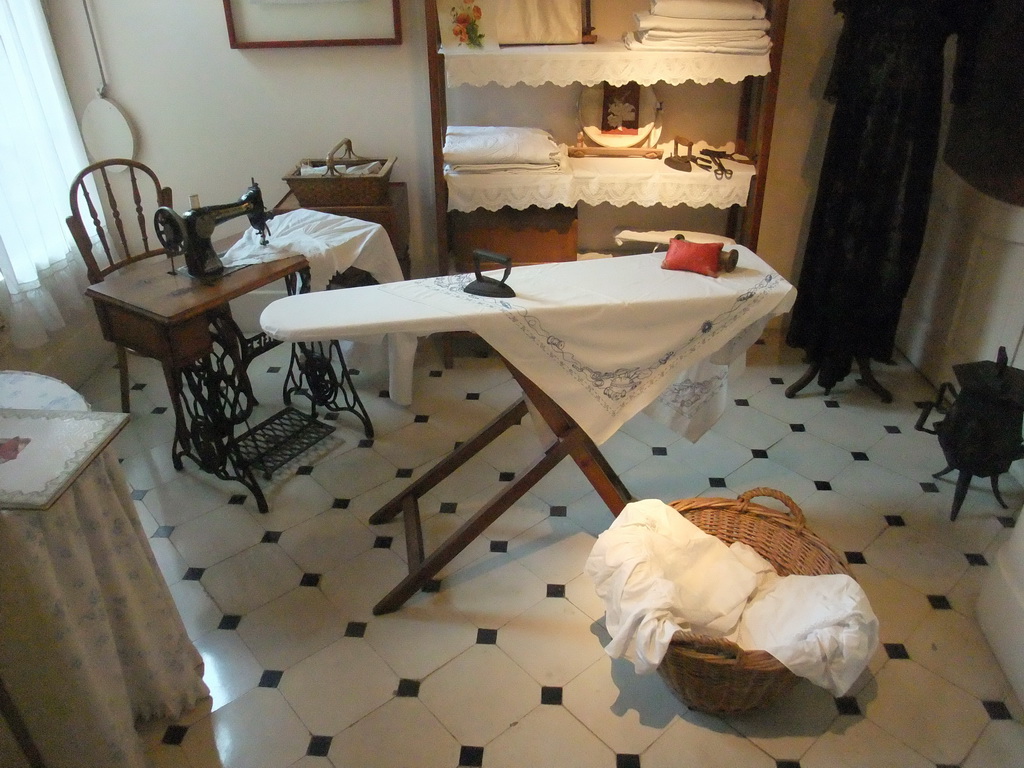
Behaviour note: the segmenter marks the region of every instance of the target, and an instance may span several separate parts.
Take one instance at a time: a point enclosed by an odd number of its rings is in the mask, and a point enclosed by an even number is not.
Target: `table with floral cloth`
[[[156,717],[177,717],[209,693],[202,679],[202,657],[193,646],[151,550],[114,450],[108,446],[89,461],[69,486],[45,509],[0,508],[0,678],[9,697],[4,717],[17,737],[17,719],[26,727],[19,741],[24,748],[39,750],[31,765],[119,768],[144,768],[147,764],[135,722]],[[0,372],[0,408],[66,411],[70,420],[89,410],[83,398],[61,382],[32,373]],[[56,471],[65,465],[57,451],[44,454]],[[37,458],[27,448],[10,463]]]

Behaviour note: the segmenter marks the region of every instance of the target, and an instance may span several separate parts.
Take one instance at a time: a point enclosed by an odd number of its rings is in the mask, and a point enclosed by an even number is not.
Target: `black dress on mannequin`
[[[975,32],[990,0],[834,0],[835,10],[845,18],[825,96],[835,105],[787,341],[788,345],[804,349],[811,368],[786,393],[790,398],[815,377],[827,393],[858,364],[865,382],[888,403],[892,396],[871,376],[870,361],[891,361],[901,309],[922,247],[939,139],[943,99],[944,49],[948,36],[959,35],[954,83],[966,78]]]

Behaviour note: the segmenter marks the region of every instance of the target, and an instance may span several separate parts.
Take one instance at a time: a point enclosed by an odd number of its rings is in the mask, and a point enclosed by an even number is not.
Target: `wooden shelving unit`
[[[769,158],[788,5],[788,0],[764,0],[771,26],[772,49],[767,57],[726,54],[628,50],[614,35],[592,44],[506,47],[490,52],[445,51],[442,47],[436,0],[423,0],[427,34],[426,48],[430,94],[439,274],[449,272],[453,218],[464,223],[473,205],[492,213],[505,206],[520,209],[584,205],[638,203],[642,205],[693,206],[710,205],[729,210],[726,234],[756,251]],[[738,166],[728,184],[707,175],[665,173],[661,161],[638,158],[571,158],[566,174],[531,179],[529,174],[451,179],[445,177],[442,152],[448,120],[448,88],[462,85],[483,86],[493,83],[507,88],[520,83],[531,86],[637,82],[642,85],[694,83],[705,84],[719,80],[734,83],[741,89],[735,132],[738,149],[755,159],[753,165]],[[672,136],[672,127],[666,125],[663,136]]]

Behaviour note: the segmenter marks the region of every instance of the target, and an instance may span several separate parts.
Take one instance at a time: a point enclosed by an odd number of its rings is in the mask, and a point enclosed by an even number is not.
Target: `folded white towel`
[[[727,45],[737,47],[754,47],[759,49],[764,46],[766,36],[764,32],[752,30],[747,31],[709,32],[676,32],[657,30],[650,30],[636,33],[637,38],[643,42],[659,42],[663,41],[707,45]]]
[[[474,174],[497,173],[557,173],[563,170],[562,164],[558,163],[545,164],[535,163],[527,163],[521,164],[505,163],[484,164],[445,164],[444,169],[445,174]]]
[[[444,162],[455,165],[509,163],[514,164],[537,164],[546,165],[557,164],[560,152],[559,146],[548,132],[538,128],[483,126],[448,126],[443,152]]]
[[[652,14],[682,18],[752,19],[765,17],[765,9],[763,5],[755,0],[651,0],[650,9]]]
[[[752,55],[765,55],[771,51],[771,39],[766,35],[759,39],[745,43],[719,43],[693,42],[681,39],[650,40],[641,38],[642,33],[630,32],[624,35],[624,43],[626,48],[630,50],[657,50],[690,53],[706,53]]]
[[[679,18],[655,15],[650,13],[635,13],[634,18],[638,31],[657,30],[676,32],[732,31],[741,30],[758,30],[765,31],[770,28],[770,22],[765,18],[751,19],[731,19]]]

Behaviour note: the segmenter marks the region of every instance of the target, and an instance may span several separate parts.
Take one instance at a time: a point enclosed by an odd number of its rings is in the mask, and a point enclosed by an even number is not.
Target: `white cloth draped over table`
[[[268,224],[270,232],[267,246],[260,245],[260,235],[251,227],[225,253],[222,259],[225,267],[270,261],[296,255],[304,255],[309,263],[312,290],[322,290],[336,272],[343,272],[353,265],[368,272],[379,282],[390,282],[404,279],[390,239],[385,229],[378,223],[306,209],[297,209],[277,215]]]
[[[788,310],[795,293],[791,285],[746,248],[740,247],[738,270],[716,278],[660,269],[663,254],[645,254],[608,259],[514,267],[507,283],[518,293],[513,299],[491,299],[463,292],[472,275],[456,275],[347,290],[344,299],[329,292],[279,299],[262,313],[261,326],[270,336],[287,341],[329,339],[334,337],[400,331],[422,335],[445,331],[471,331],[478,334],[557,402],[599,445],[644,407],[693,440],[722,412],[729,361],[752,343],[769,317]]]
[[[48,768],[147,768],[142,745],[135,728],[135,721],[158,717],[176,718],[210,693],[202,679],[202,658],[190,640],[147,540],[115,453],[110,446],[94,459],[50,508],[43,510],[0,509],[0,677]],[[29,373],[5,372],[0,375],[0,406],[7,408],[87,410],[86,402],[63,382]]]
[[[380,224],[306,209],[298,209],[275,216],[269,223],[270,233],[267,245],[260,245],[260,235],[251,227],[224,255],[222,261],[226,267],[269,261],[295,255],[304,255],[309,263],[311,290],[323,290],[334,275],[354,266],[369,273],[380,283],[403,281],[404,277],[388,234]],[[416,337],[404,334],[388,334],[372,338],[364,338],[346,354],[348,362],[359,366],[361,358],[383,343],[387,348],[389,371],[389,389],[392,399],[402,404],[411,402],[412,372],[416,347]]]

